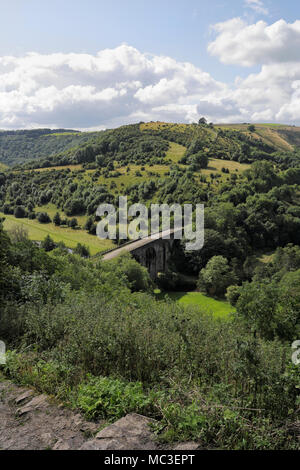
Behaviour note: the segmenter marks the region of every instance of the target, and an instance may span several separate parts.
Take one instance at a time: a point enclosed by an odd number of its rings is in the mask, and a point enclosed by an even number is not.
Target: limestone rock
[[[172,450],[184,451],[189,450],[198,450],[200,449],[200,445],[198,443],[194,442],[190,441],[192,442],[187,442],[179,443],[175,445]]]
[[[49,406],[49,404],[47,401],[47,396],[42,394],[33,398],[30,402],[26,404],[22,407],[18,409],[17,408],[16,414],[20,416],[21,416],[27,413],[43,408],[43,409]]]
[[[15,403],[18,404],[32,396],[34,394],[33,390],[26,390],[25,392],[20,395],[15,399]]]
[[[98,433],[95,439],[86,442],[81,448],[83,450],[155,450],[158,448],[153,438],[153,434],[150,429],[149,424],[156,421],[138,414],[133,413],[125,416],[113,424],[108,426]]]

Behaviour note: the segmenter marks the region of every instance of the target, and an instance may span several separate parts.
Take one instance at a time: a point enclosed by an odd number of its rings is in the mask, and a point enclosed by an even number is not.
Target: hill
[[[282,152],[292,154],[300,148],[300,128],[296,127],[270,124],[258,124],[254,125],[242,124],[218,125],[178,124],[158,122],[152,122],[130,125],[99,132],[83,132],[61,129],[57,130],[43,129],[0,132],[0,162],[11,166],[25,163],[27,168],[32,168],[78,164],[104,166],[113,161],[117,161],[124,164],[133,163],[141,164],[152,163],[162,163],[162,159],[169,156],[168,151],[173,150],[171,157],[172,162],[178,162],[182,156],[179,149],[190,147],[192,144],[205,152],[209,158],[237,161],[241,163],[248,163],[257,159],[272,159],[272,155]],[[174,154],[175,144],[177,149]]]
[[[83,134],[78,131],[59,129],[55,130],[47,129],[35,129],[33,130],[0,131],[0,162],[10,166],[28,161],[34,159],[44,159],[73,147],[79,145],[88,140],[90,136],[87,134]]]
[[[101,202],[114,202],[119,194],[127,195],[131,203],[140,201],[148,204],[152,202],[203,202],[223,191],[229,200],[245,202],[245,196],[234,194],[236,183],[246,181],[243,172],[250,169],[253,162],[270,160],[279,173],[299,166],[299,151],[288,140],[297,142],[299,129],[285,126],[259,125],[196,125],[151,122],[125,126],[116,129],[92,133],[78,133],[74,131],[41,129],[33,131],[17,131],[0,133],[0,142],[6,142],[7,150],[12,149],[12,157],[19,141],[19,155],[23,152],[22,141],[25,146],[24,152],[35,151],[38,158],[22,165],[14,165],[13,171],[6,170],[4,164],[0,178],[0,214],[6,217],[5,228],[11,229],[16,225],[23,224],[32,240],[43,240],[47,234],[57,243],[62,242],[73,249],[80,243],[86,244],[92,255],[112,247],[112,241],[99,241],[95,235],[96,225],[95,212]],[[297,182],[298,175],[290,177],[287,181]],[[55,224],[55,213],[59,213],[60,220]],[[256,193],[246,188],[244,194]],[[63,151],[55,153],[58,149],[64,147]],[[39,159],[38,155],[48,155]]]

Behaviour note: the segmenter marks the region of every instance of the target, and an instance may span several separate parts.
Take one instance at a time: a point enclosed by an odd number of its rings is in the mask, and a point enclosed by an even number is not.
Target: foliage
[[[199,274],[198,287],[201,289],[205,289],[206,292],[212,295],[223,296],[225,293],[227,288],[231,285],[236,281],[235,277],[231,270],[227,259],[221,256],[215,256],[210,259],[205,268],[202,269]]]

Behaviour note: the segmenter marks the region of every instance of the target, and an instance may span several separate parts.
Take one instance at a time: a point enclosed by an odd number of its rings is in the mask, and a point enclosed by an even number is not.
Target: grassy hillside
[[[0,212],[0,217],[5,218],[4,225],[5,230],[9,231],[14,229],[15,226],[23,226],[28,233],[28,237],[30,240],[43,241],[48,234],[55,243],[63,242],[68,248],[74,249],[78,243],[83,244],[89,248],[91,256],[110,249],[114,246],[111,240],[101,240],[97,237],[89,234],[83,230],[79,229],[74,230],[67,227],[62,228],[60,227],[56,227],[53,223],[45,224],[40,224],[37,220],[19,219],[11,215],[4,214]]]
[[[271,154],[275,152],[291,152],[300,147],[300,127],[269,124],[255,124],[255,131],[249,131],[249,124],[230,124],[214,125],[182,124],[158,122],[152,122],[126,126],[99,132],[84,132],[60,130],[40,129],[29,131],[0,131],[0,162],[10,166],[30,162],[30,168],[38,167],[59,166],[82,164],[106,164],[110,161],[115,160],[126,164],[135,162],[143,164],[152,162],[159,163],[160,158],[176,163],[181,159],[187,147],[196,139],[202,142],[203,148],[211,158],[218,158],[245,162],[245,147],[248,160],[261,159],[267,154]]]
[[[228,317],[231,313],[235,312],[236,309],[227,302],[223,300],[215,299],[199,292],[170,292],[159,294],[159,298],[163,299],[167,297],[171,299],[184,306],[196,306],[200,308],[202,312],[207,312],[205,313],[212,314],[216,318],[224,318]]]

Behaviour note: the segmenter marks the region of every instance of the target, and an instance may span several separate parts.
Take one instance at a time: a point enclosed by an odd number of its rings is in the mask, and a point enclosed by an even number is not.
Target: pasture
[[[216,318],[224,318],[228,317],[231,313],[235,311],[235,308],[231,306],[227,301],[215,299],[204,294],[199,292],[161,292],[163,293],[156,294],[158,299],[163,299],[167,297],[176,302],[185,306],[198,306],[201,310],[213,315]]]
[[[4,229],[10,231],[15,225],[22,225],[28,232],[28,236],[30,240],[41,241],[48,235],[57,243],[62,242],[69,248],[74,249],[78,243],[83,244],[90,249],[90,254],[93,255],[110,249],[114,246],[111,240],[101,240],[97,237],[89,234],[85,231],[81,229],[74,229],[67,227],[58,227],[53,224],[54,223],[42,224],[36,220],[32,220],[25,218],[21,219],[10,215],[4,214],[0,212],[0,217],[5,217],[4,225]],[[42,209],[45,210],[45,205]]]

